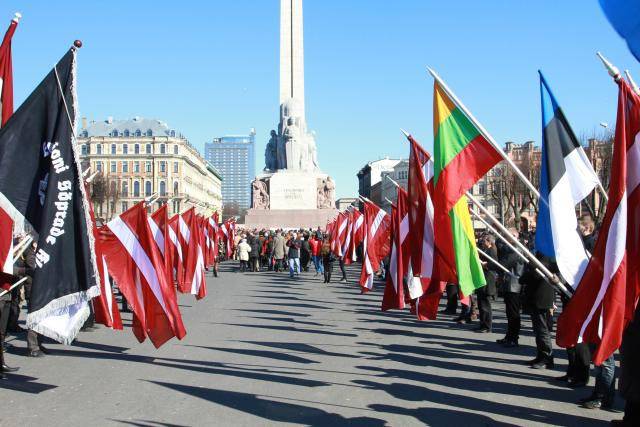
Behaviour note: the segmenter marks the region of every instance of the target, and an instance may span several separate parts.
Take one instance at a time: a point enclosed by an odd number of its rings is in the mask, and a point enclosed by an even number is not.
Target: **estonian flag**
[[[535,242],[536,250],[549,257],[555,258],[559,270],[565,280],[575,289],[587,266],[590,257],[585,250],[578,228],[575,210],[575,206],[583,200],[599,184],[599,180],[588,159],[555,99],[541,72],[539,71],[542,109],[542,160],[540,182],[540,199]]]
[[[637,60],[640,61],[640,3],[636,0],[600,0],[600,4],[609,21],[622,38],[627,42],[628,47]]]

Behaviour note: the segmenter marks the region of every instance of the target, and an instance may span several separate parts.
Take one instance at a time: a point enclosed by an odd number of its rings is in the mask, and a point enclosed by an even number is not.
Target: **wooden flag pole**
[[[566,287],[555,274],[554,274],[537,259],[518,239],[511,235],[504,225],[499,222],[474,196],[467,192],[466,195],[469,200],[480,209],[485,216],[491,219],[498,229],[501,230],[505,237],[508,237],[512,243],[516,245],[529,259],[559,291],[571,298],[572,294]]]
[[[4,290],[1,292],[0,293],[0,297],[1,297],[10,292],[15,288],[23,284],[27,279],[27,277],[25,276],[11,286],[8,290]]]
[[[493,138],[449,88],[433,69],[427,67],[428,71],[457,106],[471,122],[475,125],[482,135],[493,147],[507,163],[530,191],[538,198],[540,198],[539,192],[535,187],[515,164],[512,159],[508,157],[506,153],[502,149]]]

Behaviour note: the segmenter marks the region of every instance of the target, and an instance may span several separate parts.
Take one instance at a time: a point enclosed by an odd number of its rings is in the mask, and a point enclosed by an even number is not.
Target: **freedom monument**
[[[249,227],[312,227],[323,226],[339,212],[335,208],[335,182],[326,174],[321,172],[318,163],[315,135],[308,130],[305,113],[303,25],[302,0],[281,0],[280,55],[280,119],[277,131],[273,129],[265,151],[265,165],[263,173],[257,176],[252,184],[252,208],[248,212],[245,219],[245,225]]]

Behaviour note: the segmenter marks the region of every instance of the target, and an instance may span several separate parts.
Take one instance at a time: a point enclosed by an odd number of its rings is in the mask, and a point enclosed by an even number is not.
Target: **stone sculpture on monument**
[[[264,173],[258,176],[252,185],[253,197],[253,207],[246,216],[246,225],[251,226],[282,227],[312,227],[323,226],[338,213],[335,208],[335,182],[326,174],[321,172],[318,162],[315,135],[307,129],[305,112],[303,28],[302,0],[281,0],[280,63],[280,118],[277,130],[271,131],[270,139],[265,150],[265,162]]]

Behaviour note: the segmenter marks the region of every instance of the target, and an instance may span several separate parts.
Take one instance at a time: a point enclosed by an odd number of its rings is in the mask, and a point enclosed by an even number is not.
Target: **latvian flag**
[[[73,340],[89,314],[88,300],[100,294],[88,200],[79,167],[79,154],[73,140],[73,131],[77,111],[75,91],[76,83],[75,79],[76,51],[72,48],[54,68],[0,130],[0,206],[18,224],[26,220],[38,235],[35,270],[33,277],[30,305],[27,317],[27,328],[67,344]]]
[[[174,336],[182,340],[186,333],[178,307],[176,292],[165,270],[162,256],[150,228],[144,203],[142,201],[114,219],[100,229],[100,238],[110,275],[116,280],[121,291],[134,312],[134,333],[141,343],[148,336],[157,349]]]
[[[389,242],[390,226],[390,217],[385,211],[370,201],[366,201],[364,208],[364,219],[363,262],[359,284],[364,292],[370,291],[373,287],[374,274],[379,270],[381,260],[388,255],[390,248]]]

